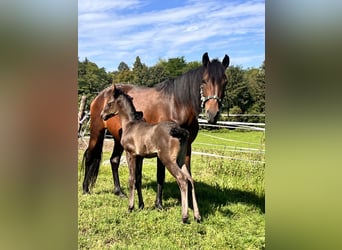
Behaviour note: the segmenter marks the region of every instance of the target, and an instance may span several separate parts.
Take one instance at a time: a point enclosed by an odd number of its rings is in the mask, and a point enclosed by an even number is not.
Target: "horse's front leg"
[[[131,212],[134,208],[134,189],[135,185],[136,169],[136,157],[126,151],[126,157],[128,165],[129,171],[129,204],[128,211]]]
[[[116,141],[115,139],[115,143],[112,155],[111,156],[110,160],[112,172],[114,183],[114,194],[119,196],[122,197],[127,197],[122,190],[120,184],[120,182],[118,170],[122,153],[123,153],[123,148],[119,141]]]
[[[135,184],[137,191],[139,202],[139,208],[142,209],[144,208],[144,204],[143,199],[141,187],[142,185],[142,168],[143,158],[139,156],[137,156],[136,159],[136,179]]]
[[[165,167],[158,157],[157,160],[157,191],[155,203],[155,207],[158,209],[162,210],[163,208],[162,203],[162,199],[163,187],[165,179]]]

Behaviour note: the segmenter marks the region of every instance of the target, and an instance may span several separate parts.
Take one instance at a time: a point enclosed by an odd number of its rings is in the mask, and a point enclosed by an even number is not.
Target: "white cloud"
[[[97,1],[83,0],[79,2],[79,55],[81,59],[87,57],[96,63],[103,62],[107,70],[114,70],[122,60],[129,64],[134,62],[136,56],[140,56],[143,62],[149,65],[155,64],[159,58],[182,56],[189,60],[200,60],[202,53],[206,51],[221,52],[220,59],[226,53],[230,54],[231,48],[236,48],[242,53],[246,51],[253,53],[250,57],[250,62],[261,57],[260,61],[264,61],[264,3],[252,1],[239,4],[216,0],[207,2],[197,1],[189,1],[184,6],[170,9],[144,12],[141,2],[135,0],[127,1],[115,1],[101,0]],[[248,41],[253,41],[254,45],[260,43],[261,51],[252,51],[248,48],[239,48],[239,43],[248,46]],[[239,61],[249,63],[247,58]],[[126,9],[137,9],[130,12]],[[194,59],[194,53],[198,56]],[[246,58],[242,54],[241,58]]]
[[[126,1],[118,0],[78,0],[78,12],[82,14],[83,13],[92,13],[96,12],[107,11],[115,9],[123,9],[133,7],[138,5],[140,1],[136,0],[124,0]]]

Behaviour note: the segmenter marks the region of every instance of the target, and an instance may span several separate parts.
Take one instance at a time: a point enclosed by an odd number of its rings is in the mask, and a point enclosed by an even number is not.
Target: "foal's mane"
[[[132,100],[133,98],[124,92],[120,89],[116,88],[114,94],[114,99],[117,100],[121,95],[123,102],[124,100],[124,107],[121,107],[125,113],[126,112],[129,116],[131,116],[135,117],[135,115],[137,112],[134,105]],[[128,105],[128,110],[127,108]]]

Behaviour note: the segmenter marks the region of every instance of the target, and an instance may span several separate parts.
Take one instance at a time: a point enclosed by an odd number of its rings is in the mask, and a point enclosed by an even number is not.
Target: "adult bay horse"
[[[180,128],[176,122],[172,121],[164,121],[154,124],[147,123],[142,117],[141,111],[137,112],[133,104],[131,97],[126,94],[114,86],[114,93],[111,99],[109,99],[106,105],[101,113],[101,117],[106,120],[115,115],[119,116],[122,129],[121,141],[120,142],[125,151],[129,169],[129,211],[131,212],[134,208],[134,187],[136,187],[139,200],[139,208],[144,208],[144,204],[141,187],[142,179],[142,159],[145,158],[157,157],[165,166],[176,179],[181,193],[182,215],[182,220],[185,224],[188,220],[188,180],[191,185],[192,201],[195,220],[199,222],[201,218],[198,207],[195,193],[194,182],[185,164],[185,155],[186,155],[189,133],[186,129]]]
[[[133,98],[133,102],[136,109],[143,112],[145,120],[149,123],[154,124],[163,121],[174,121],[180,125],[180,127],[187,129],[190,133],[188,143],[185,163],[190,173],[191,144],[195,139],[199,129],[198,120],[198,116],[204,107],[208,122],[212,124],[216,123],[219,116],[221,102],[224,96],[225,89],[227,82],[227,78],[225,71],[229,64],[229,58],[226,54],[221,62],[216,59],[210,60],[208,54],[204,53],[202,57],[202,65],[195,69],[191,70],[176,78],[164,81],[151,88],[121,84],[116,84],[116,87],[126,93]],[[116,195],[125,196],[121,189],[118,171],[120,160],[123,150],[120,140],[121,128],[119,117],[115,116],[105,121],[101,118],[101,113],[109,98],[113,95],[114,87],[110,86],[102,91],[92,102],[90,106],[91,119],[90,126],[90,134],[89,145],[84,154],[82,167],[86,169],[83,182],[83,193],[89,193],[89,188],[93,187],[97,178],[102,154],[102,150],[105,132],[106,128],[113,136],[115,141],[113,151],[110,160],[114,182],[114,192]],[[162,208],[162,190],[165,178],[165,168],[159,159],[157,161],[157,192],[155,204],[157,208]]]

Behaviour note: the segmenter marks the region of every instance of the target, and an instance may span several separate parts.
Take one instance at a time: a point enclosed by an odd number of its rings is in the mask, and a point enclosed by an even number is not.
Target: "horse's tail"
[[[189,137],[189,133],[188,130],[182,128],[176,127],[175,127],[170,130],[170,135],[179,139],[180,143],[180,152],[178,153],[177,160],[177,164],[181,167],[185,162],[185,158],[187,151],[187,146]]]
[[[104,141],[105,129],[103,120],[101,119],[100,112],[101,112],[105,102],[105,94],[110,90],[105,89],[93,100],[90,106],[90,134],[89,145],[84,153],[82,162],[81,169],[84,173],[83,188],[83,193],[89,193],[89,188],[91,188],[95,185],[99,170],[101,160],[102,156],[102,149]]]
[[[84,153],[82,161],[81,169],[82,173],[84,170],[83,192],[84,193],[89,193],[89,189],[93,188],[96,182],[99,171],[102,155],[102,149],[104,140],[104,136],[105,130],[102,130],[96,139],[96,142],[94,147],[88,147]],[[91,139],[90,139],[89,144],[90,146],[90,143]]]

